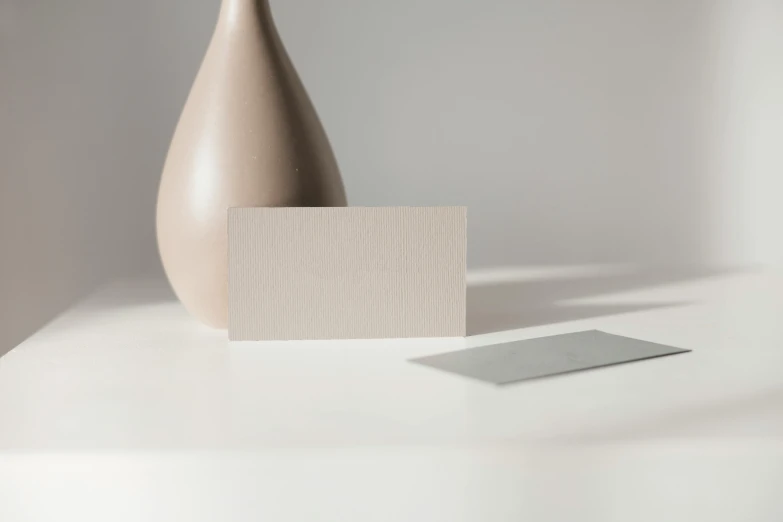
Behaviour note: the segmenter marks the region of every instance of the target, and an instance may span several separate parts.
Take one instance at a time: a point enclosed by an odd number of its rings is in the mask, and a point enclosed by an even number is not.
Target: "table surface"
[[[642,271],[621,267],[574,267],[553,269],[514,268],[469,274],[467,339],[456,339],[259,343],[228,343],[224,332],[210,330],[190,319],[162,281],[124,281],[104,288],[0,359],[0,520],[46,522],[76,517],[86,521],[180,520],[394,522],[497,522],[581,520],[587,522],[778,522],[783,519],[783,297],[783,272]],[[499,387],[408,363],[409,358],[488,344],[592,328],[689,349],[691,353]]]
[[[761,272],[641,271],[625,267],[574,267],[549,269],[521,268],[470,273],[468,327],[474,335],[460,339],[229,343],[225,333],[200,325],[189,317],[162,280],[122,281],[102,288],[0,359],[0,450],[256,450],[289,448],[436,447],[533,447],[563,444],[632,444],[674,441],[783,441],[783,272],[771,270]],[[494,343],[588,329],[593,329],[694,350],[685,354],[499,387],[409,363],[410,358]]]

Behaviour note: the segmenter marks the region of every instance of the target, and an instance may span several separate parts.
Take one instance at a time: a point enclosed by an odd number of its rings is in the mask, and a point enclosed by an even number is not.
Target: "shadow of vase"
[[[706,268],[631,268],[593,267],[577,268],[562,267],[541,271],[527,268],[497,269],[471,273],[468,281],[467,294],[467,335],[477,335],[590,318],[623,314],[689,304],[685,302],[650,301],[609,303],[579,303],[599,296],[630,292],[712,277],[723,272]]]

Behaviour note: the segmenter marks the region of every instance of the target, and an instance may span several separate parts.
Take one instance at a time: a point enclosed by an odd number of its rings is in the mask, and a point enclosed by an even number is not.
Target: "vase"
[[[227,324],[228,293],[227,286],[227,209],[231,207],[276,206],[346,206],[346,197],[336,161],[322,126],[282,43],[273,21],[268,0],[223,0],[216,28],[177,125],[165,163],[159,187],[156,224],[158,245],[165,272],[177,296],[190,313],[205,324],[224,329]]]

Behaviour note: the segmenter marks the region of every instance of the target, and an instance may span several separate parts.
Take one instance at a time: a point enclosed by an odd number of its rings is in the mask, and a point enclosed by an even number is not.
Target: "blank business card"
[[[255,340],[352,339],[465,336],[466,308],[466,207],[349,207],[345,208],[231,208],[228,213],[229,289],[229,338],[236,341]]]
[[[411,362],[496,384],[505,384],[594,368],[653,358],[691,351],[594,330],[504,343],[480,347],[415,359]]]

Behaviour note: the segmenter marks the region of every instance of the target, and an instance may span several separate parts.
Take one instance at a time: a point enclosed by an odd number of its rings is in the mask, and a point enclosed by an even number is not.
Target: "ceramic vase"
[[[157,239],[164,270],[176,294],[189,312],[203,323],[224,329],[227,324],[227,209],[231,207],[264,206],[345,206],[346,199],[337,164],[319,119],[284,48],[273,21],[268,0],[223,0],[217,25],[175,131],[160,182],[157,209]]]

